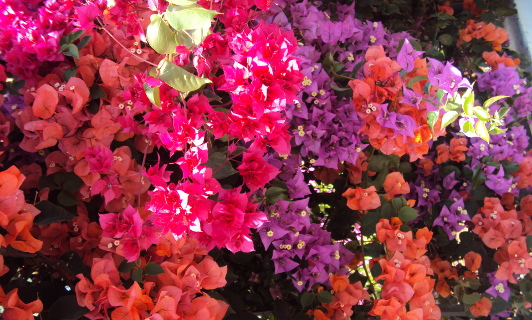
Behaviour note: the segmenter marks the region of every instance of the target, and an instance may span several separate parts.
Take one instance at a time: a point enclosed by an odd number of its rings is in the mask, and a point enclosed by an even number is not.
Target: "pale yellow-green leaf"
[[[163,59],[159,64],[158,68],[159,70],[159,79],[160,79],[175,89],[182,92],[189,92],[194,91],[200,88],[205,84],[212,82],[206,78],[201,78],[193,74],[174,64],[166,59]]]
[[[485,121],[489,121],[490,118],[490,114],[485,110],[481,107],[474,107],[473,110],[474,113],[480,120]]]
[[[152,88],[147,85],[149,84],[144,84],[144,89],[148,98],[152,104],[153,104],[161,108],[160,96],[160,92],[159,87],[156,87]]]
[[[210,27],[213,18],[218,12],[206,9],[198,5],[184,6],[174,6],[172,5],[167,8],[167,10],[165,14],[165,18],[174,29],[179,30],[193,30]]]
[[[494,103],[501,99],[509,97],[510,96],[506,96],[500,95],[501,96],[497,96],[490,98],[484,102],[483,106],[486,110],[488,108]]]
[[[463,107],[464,111],[467,114],[465,115],[471,116],[473,115],[474,101],[474,92],[471,91],[468,96],[466,96]]]
[[[477,135],[488,143],[490,142],[490,136],[488,131],[486,127],[486,122],[484,121],[478,121],[475,126],[476,132]]]
[[[151,24],[147,27],[146,38],[151,47],[158,53],[163,54],[171,54],[176,52],[175,47],[176,49],[177,43],[175,34],[167,24],[163,20],[158,14],[154,14],[150,16]]]
[[[459,115],[458,112],[454,111],[448,111],[443,115],[442,122],[442,129],[446,127],[457,119]]]

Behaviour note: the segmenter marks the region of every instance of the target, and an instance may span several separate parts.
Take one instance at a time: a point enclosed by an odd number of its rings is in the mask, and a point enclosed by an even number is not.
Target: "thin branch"
[[[143,177],[142,172],[145,168],[145,165],[147,156],[147,152],[149,147],[151,143],[151,137],[147,137],[146,141],[145,139],[146,145],[146,146],[143,152],[143,158],[140,170],[138,174],[141,174],[141,176],[139,180],[140,184],[140,185],[142,185],[142,179],[144,179],[144,175]],[[139,185],[137,204],[137,211],[140,211],[141,197],[141,186],[140,186]]]
[[[371,277],[370,273],[367,268],[365,259],[364,246],[363,236],[361,233],[361,239],[360,243],[361,247],[362,259],[363,268],[365,272],[368,279],[369,284],[371,289],[371,295],[373,299],[374,300],[378,299],[377,298],[375,294],[375,290]]]

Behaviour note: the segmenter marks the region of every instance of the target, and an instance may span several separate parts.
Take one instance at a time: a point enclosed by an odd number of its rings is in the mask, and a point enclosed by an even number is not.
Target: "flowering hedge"
[[[156,319],[401,319],[405,320],[440,319],[454,312],[466,317],[526,319],[532,317],[532,154],[530,150],[532,95],[525,59],[509,49],[503,18],[517,13],[504,1],[469,0],[449,2],[431,0],[310,2],[306,0],[139,0],[123,1],[32,0],[24,2],[8,0],[1,3],[0,66],[0,144],[0,313],[5,320],[34,319]]]

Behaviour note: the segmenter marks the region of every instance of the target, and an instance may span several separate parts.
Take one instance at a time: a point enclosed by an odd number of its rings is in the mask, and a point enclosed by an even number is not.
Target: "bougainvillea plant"
[[[32,319],[53,320],[84,319],[139,320],[220,319],[394,319],[413,320],[455,318],[526,319],[532,317],[532,154],[530,150],[532,95],[524,58],[508,49],[509,36],[501,21],[517,12],[505,1],[413,1],[199,0],[145,0],[123,1],[33,0],[25,2],[6,0],[0,6],[0,136],[0,316],[6,320]]]

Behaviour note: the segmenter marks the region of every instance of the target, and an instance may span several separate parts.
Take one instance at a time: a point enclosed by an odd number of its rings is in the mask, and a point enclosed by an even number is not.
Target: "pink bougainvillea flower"
[[[276,167],[266,162],[263,158],[261,152],[254,152],[248,149],[248,151],[244,152],[242,164],[236,168],[242,176],[245,184],[251,191],[255,191],[259,189],[264,187],[266,183],[267,183],[277,176],[281,172]]]

